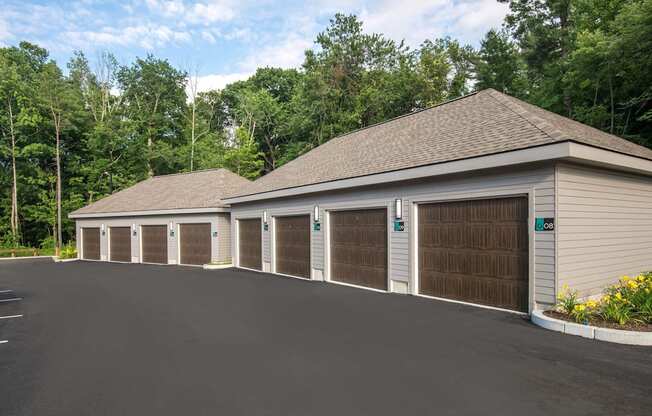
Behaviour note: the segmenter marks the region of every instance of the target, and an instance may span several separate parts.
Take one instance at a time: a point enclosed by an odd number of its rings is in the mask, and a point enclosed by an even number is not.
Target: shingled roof
[[[250,181],[225,169],[221,168],[185,173],[157,176],[150,178],[79,209],[69,214],[73,216],[84,214],[90,214],[150,211],[185,209],[220,208],[227,207],[222,201],[223,197],[238,191],[242,187],[250,184]]]
[[[236,197],[386,172],[523,149],[531,147],[568,141],[573,141],[629,155],[652,160],[652,150],[532,105],[492,89],[487,89],[430,108],[403,116],[337,137],[264,176],[228,197]]]

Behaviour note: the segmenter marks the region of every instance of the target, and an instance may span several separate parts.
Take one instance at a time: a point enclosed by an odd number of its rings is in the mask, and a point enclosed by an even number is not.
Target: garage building
[[[551,306],[564,283],[585,296],[596,295],[622,275],[652,268],[652,151],[490,89],[337,137],[239,190],[224,200],[231,205],[232,253],[238,267],[366,288],[470,303],[523,312]]]
[[[231,246],[230,209],[221,199],[251,182],[225,169],[214,169],[190,173],[156,176],[100,200],[73,212],[68,216],[76,220],[77,250],[82,259],[120,262],[166,264],[201,265],[213,262],[231,262]]]

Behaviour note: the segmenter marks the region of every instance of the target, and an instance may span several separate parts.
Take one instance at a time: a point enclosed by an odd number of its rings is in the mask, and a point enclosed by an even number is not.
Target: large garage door
[[[168,264],[167,232],[167,225],[143,225],[141,234],[142,242],[142,261],[146,263],[151,263]]]
[[[190,265],[201,265],[211,263],[211,223],[198,223],[196,224],[180,224],[180,263]]]
[[[261,223],[260,219],[242,219],[238,221],[239,236],[238,234],[239,246],[239,265],[243,267],[262,270],[262,240]]]
[[[387,290],[387,216],[386,209],[370,209],[366,210],[331,212],[330,217],[331,230],[330,237],[330,267],[330,276],[331,280],[379,289]]]
[[[522,311],[527,311],[528,301],[528,202],[526,198],[502,198],[498,199],[463,201],[420,205],[418,211],[419,292],[423,294]]]
[[[94,260],[100,260],[100,228],[82,228],[82,244],[83,242],[82,253],[83,259]]]
[[[300,216],[280,217],[275,219],[276,249],[276,272],[310,279],[310,215]]]
[[[131,260],[131,238],[130,227],[110,227],[109,231],[110,247],[109,253],[111,261],[130,262]]]

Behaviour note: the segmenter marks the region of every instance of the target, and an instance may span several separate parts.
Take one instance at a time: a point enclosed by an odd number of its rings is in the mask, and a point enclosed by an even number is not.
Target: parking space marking
[[[19,301],[23,299],[21,298],[9,298],[11,299],[6,299],[0,300],[0,302],[4,302]]]
[[[0,293],[6,293],[13,292],[13,290],[0,290]]]
[[[1,342],[0,340],[0,344],[3,344],[8,343],[8,340],[2,340]]]
[[[17,315],[1,316],[0,315],[0,319],[7,319],[23,317],[22,313]]]

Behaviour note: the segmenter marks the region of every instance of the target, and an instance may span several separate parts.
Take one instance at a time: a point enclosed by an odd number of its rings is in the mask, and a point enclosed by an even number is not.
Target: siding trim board
[[[555,170],[552,164],[533,164],[510,168],[503,168],[453,176],[428,178],[424,180],[321,193],[238,204],[232,206],[231,221],[232,227],[236,227],[238,218],[256,217],[261,218],[265,210],[270,217],[311,212],[314,206],[320,206],[321,231],[313,231],[311,235],[313,278],[330,282],[329,260],[330,256],[330,211],[375,208],[387,208],[388,244],[388,289],[401,286],[401,292],[415,295],[419,292],[414,283],[416,264],[415,235],[418,228],[418,220],[415,210],[419,202],[454,200],[520,195],[527,195],[529,203],[528,235],[529,247],[529,309],[551,306],[555,300],[555,232],[534,232],[534,217],[555,217]],[[405,230],[401,232],[393,232],[394,202],[396,198],[402,199]],[[266,259],[271,255],[273,246],[271,238],[263,243],[263,254]],[[234,250],[238,247],[232,242]],[[271,235],[274,228],[271,224]]]

